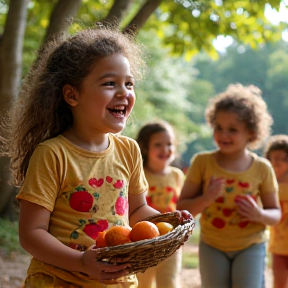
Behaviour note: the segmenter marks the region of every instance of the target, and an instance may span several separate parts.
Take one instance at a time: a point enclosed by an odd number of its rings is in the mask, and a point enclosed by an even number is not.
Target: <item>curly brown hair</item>
[[[287,155],[288,157],[288,135],[280,134],[276,135],[274,135],[269,138],[263,150],[263,156],[269,160],[270,160],[270,152],[277,150],[281,150],[285,152]]]
[[[134,35],[127,33],[121,33],[117,28],[100,26],[100,28],[92,28],[84,30],[66,39],[59,39],[51,42],[39,51],[39,61],[31,68],[22,85],[19,99],[14,110],[12,122],[11,135],[9,142],[9,154],[11,157],[11,165],[16,183],[22,183],[25,177],[29,161],[37,145],[46,140],[57,136],[70,128],[73,122],[73,117],[68,105],[64,100],[62,90],[64,85],[68,84],[79,90],[84,79],[90,72],[93,66],[100,60],[104,58],[118,53],[123,55],[129,60],[131,71],[136,80],[140,78],[145,67],[143,48],[140,44],[136,42]]]
[[[262,92],[259,88],[253,85],[245,86],[238,83],[236,84],[232,84],[227,87],[226,91],[217,95],[210,100],[205,112],[205,117],[208,124],[213,128],[214,128],[216,114],[220,111],[226,111],[235,113],[238,117],[239,121],[243,121],[246,125],[247,129],[253,134],[248,145],[249,149],[256,149],[262,147],[265,140],[269,137],[273,120],[267,109],[267,105],[261,96]]]
[[[152,135],[159,132],[166,132],[171,133],[171,135],[175,136],[175,135],[174,131],[171,125],[167,122],[163,120],[157,120],[159,121],[150,122],[144,125],[139,131],[136,140],[140,148],[142,157],[143,159],[143,164],[144,168],[147,164],[148,160],[148,153],[150,140]]]

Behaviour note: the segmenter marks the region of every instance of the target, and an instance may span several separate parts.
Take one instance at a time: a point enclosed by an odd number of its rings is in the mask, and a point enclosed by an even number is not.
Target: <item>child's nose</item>
[[[127,87],[119,87],[118,92],[117,90],[117,95],[115,96],[122,97],[128,97],[129,95],[129,91],[125,88]]]

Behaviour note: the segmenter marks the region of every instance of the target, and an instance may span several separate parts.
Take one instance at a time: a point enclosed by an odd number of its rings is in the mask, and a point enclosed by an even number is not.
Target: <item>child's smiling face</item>
[[[165,166],[168,165],[174,160],[175,154],[174,135],[172,135],[167,131],[163,131],[152,134],[150,137],[148,152],[148,163],[153,163]]]
[[[288,156],[286,152],[282,150],[278,149],[280,150],[273,150],[269,152],[269,159],[272,165],[276,175],[276,176],[279,181],[283,176],[287,175],[288,171]]]
[[[82,82],[80,90],[75,93],[75,102],[69,103],[72,107],[72,111],[74,120],[73,125],[84,126],[92,131],[90,133],[117,133],[123,130],[127,120],[132,111],[135,102],[134,79],[130,71],[130,66],[127,58],[120,54],[114,54],[114,55],[104,58],[99,61],[92,67],[91,71]]]

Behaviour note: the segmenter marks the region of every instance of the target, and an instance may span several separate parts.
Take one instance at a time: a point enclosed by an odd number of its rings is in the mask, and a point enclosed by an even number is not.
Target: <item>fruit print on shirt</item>
[[[147,197],[146,198],[147,204],[151,207],[161,212],[162,213],[167,212],[171,212],[175,210],[178,197],[177,196],[175,189],[169,186],[161,187],[156,186],[153,186],[149,187],[149,192]]]
[[[110,225],[125,225],[122,217],[127,216],[129,207],[128,202],[128,186],[123,179],[113,179],[110,175],[103,178],[92,178],[88,180],[88,185],[81,184],[74,189],[74,191],[67,196],[69,206],[74,210],[80,212],[86,213],[82,215],[78,214],[82,217],[78,220],[79,225],[71,232],[70,237],[71,241],[69,246],[72,248],[83,251],[88,248],[80,242],[84,235],[89,237],[94,240],[96,239],[99,233],[105,231]],[[110,202],[114,203],[109,211],[106,207]],[[101,204],[98,203],[102,200]],[[101,213],[97,216],[100,211]]]
[[[203,212],[205,219],[209,221],[209,218],[212,226],[218,229],[223,229],[227,225],[236,225],[241,229],[246,227],[251,222],[247,221],[242,221],[242,217],[237,211],[237,202],[241,199],[246,199],[246,196],[249,195],[256,201],[256,195],[251,195],[252,193],[250,190],[250,185],[248,182],[240,181],[233,179],[226,179],[226,184],[225,191],[224,195],[218,197],[213,205],[205,209],[205,211]]]

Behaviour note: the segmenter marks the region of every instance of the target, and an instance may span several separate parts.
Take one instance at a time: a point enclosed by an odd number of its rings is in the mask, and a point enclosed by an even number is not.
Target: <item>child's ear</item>
[[[66,84],[65,86],[64,84],[63,91],[62,89],[63,93],[64,99],[68,104],[72,106],[76,106],[78,103],[78,93],[75,89],[75,88],[70,85]]]

